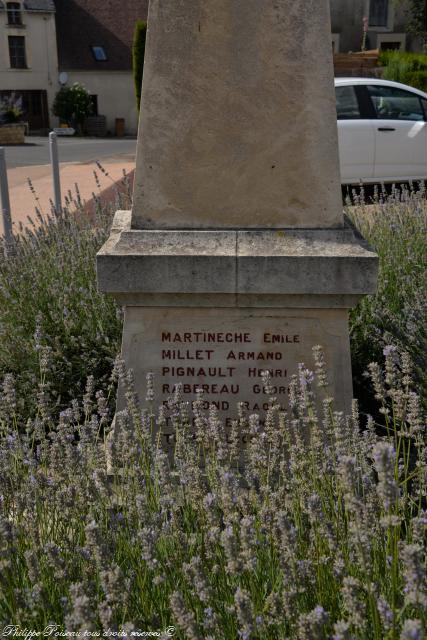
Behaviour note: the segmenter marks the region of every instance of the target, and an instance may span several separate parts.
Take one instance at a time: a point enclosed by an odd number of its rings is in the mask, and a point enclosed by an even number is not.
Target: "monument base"
[[[307,368],[314,370],[312,346],[323,345],[326,361],[331,364],[330,377],[339,408],[345,409],[352,397],[351,368],[347,313],[346,309],[210,308],[161,308],[128,306],[125,310],[122,351],[128,368],[132,368],[138,383],[145,384],[147,372],[154,372],[158,405],[173,394],[175,383],[181,383],[184,402],[194,400],[198,388],[202,389],[206,409],[213,403],[228,422],[237,417],[237,402],[243,402],[248,413],[256,413],[268,409],[268,396],[262,382],[262,371],[270,370],[273,392],[283,409],[287,408],[291,375],[298,373],[298,363],[304,363]]]
[[[231,420],[237,416],[237,402],[243,402],[249,413],[262,412],[267,406],[268,397],[262,383],[261,371],[270,370],[275,395],[283,408],[287,408],[290,378],[303,362],[308,369],[314,369],[312,347],[319,344],[324,348],[332,391],[338,408],[349,411],[352,397],[351,367],[348,324],[348,311],[363,295],[376,292],[377,257],[349,224],[340,229],[237,231],[148,231],[131,229],[129,212],[117,212],[109,239],[97,256],[99,290],[112,294],[125,309],[122,354],[127,366],[134,371],[137,390],[144,398],[146,374],[151,371],[155,376],[155,404],[160,405],[172,394],[176,383],[182,383],[183,400],[194,401],[198,387],[203,389],[206,407],[213,402],[226,420]],[[123,408],[124,402],[119,393],[118,409]]]

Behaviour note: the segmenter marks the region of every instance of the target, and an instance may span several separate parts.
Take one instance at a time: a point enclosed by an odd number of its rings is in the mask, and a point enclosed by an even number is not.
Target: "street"
[[[58,137],[61,188],[63,200],[65,195],[76,197],[76,187],[83,202],[90,202],[94,192],[108,199],[114,198],[113,184],[120,184],[124,170],[131,179],[135,165],[136,139],[126,138],[122,139],[70,138]],[[27,144],[20,146],[6,146],[6,158],[12,218],[15,232],[17,231],[20,223],[27,224],[29,215],[34,218],[35,206],[44,214],[50,212],[53,190],[49,151],[49,141],[47,137],[31,137],[26,138]],[[96,165],[96,161],[100,161],[106,172],[100,171]],[[4,230],[0,215],[0,236]],[[96,181],[94,171],[97,175]]]
[[[98,160],[113,158],[120,160],[133,162],[135,158],[136,144],[136,139],[128,138],[119,139],[115,138],[108,139],[64,137],[58,136],[59,157],[60,163],[89,163]],[[38,165],[44,165],[49,164],[49,141],[47,137],[30,136],[26,138],[27,144],[20,146],[6,146],[6,159],[8,169]]]

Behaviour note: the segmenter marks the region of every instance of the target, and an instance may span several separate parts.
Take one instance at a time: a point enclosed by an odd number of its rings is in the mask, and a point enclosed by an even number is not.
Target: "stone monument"
[[[134,194],[133,210],[116,213],[110,238],[97,256],[99,290],[112,294],[125,310],[122,353],[128,367],[133,369],[138,389],[143,395],[147,372],[154,372],[159,406],[172,393],[175,382],[182,382],[184,398],[192,402],[197,388],[202,388],[207,403],[214,402],[225,417],[235,417],[237,401],[244,402],[250,413],[262,410],[267,400],[260,372],[270,369],[278,400],[286,407],[290,376],[296,372],[299,361],[312,368],[312,346],[320,344],[324,347],[336,402],[344,409],[349,408],[352,395],[348,311],[363,295],[376,291],[377,257],[343,218],[339,171],[337,131],[328,0],[151,0],[150,4]]]

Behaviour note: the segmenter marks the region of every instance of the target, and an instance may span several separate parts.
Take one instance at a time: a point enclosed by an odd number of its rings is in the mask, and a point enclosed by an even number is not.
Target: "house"
[[[56,42],[55,7],[53,0],[16,0],[12,2],[0,0],[0,101],[11,97],[20,104],[24,112],[24,116],[32,131],[47,131],[51,124],[51,115],[49,109],[57,89],[57,72],[58,66]]]
[[[59,70],[68,83],[79,82],[85,86],[93,96],[95,112],[107,116],[107,129],[114,134],[116,118],[124,118],[127,133],[136,133],[138,116],[135,101],[131,58],[133,34],[136,20],[147,18],[149,0],[69,0],[55,0],[58,44]],[[337,52],[359,51],[362,45],[364,17],[368,18],[368,31],[366,37],[366,48],[393,48],[406,49],[416,48],[417,43],[405,32],[405,10],[403,4],[397,9],[395,0],[331,0],[332,34],[333,45]]]
[[[92,95],[95,114],[105,115],[107,119],[107,130],[114,135],[116,118],[125,119],[125,133],[133,134],[137,133],[138,117],[132,71],[132,43],[135,24],[138,19],[147,19],[148,0],[80,0],[56,0],[56,24],[58,43],[58,60],[60,77],[63,83],[68,85],[79,81]]]
[[[137,134],[138,119],[132,72],[132,42],[136,20],[147,18],[149,0],[16,0],[12,1],[0,0],[0,99],[11,96],[21,100],[31,131],[46,131],[57,124],[57,120],[52,114],[52,106],[55,94],[61,86],[78,82],[85,86],[92,96],[94,113],[106,116],[108,131],[113,135],[116,130],[116,119],[124,119],[126,133]],[[404,3],[396,4],[395,0],[331,0],[332,35],[333,47],[336,52],[360,51],[366,23],[366,48],[418,50],[420,44],[405,31],[406,17]]]
[[[364,18],[367,18],[366,49],[380,49],[419,50],[420,44],[418,40],[406,32],[406,8],[405,3],[397,3],[393,0],[331,0],[331,14],[334,51],[343,53],[360,51],[364,33]]]

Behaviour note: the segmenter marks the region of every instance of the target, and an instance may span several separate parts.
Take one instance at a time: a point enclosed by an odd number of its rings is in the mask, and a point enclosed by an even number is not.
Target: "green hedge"
[[[133,62],[133,71],[136,97],[138,110],[139,110],[140,106],[142,83],[144,63],[145,50],[147,26],[147,22],[142,20],[138,20],[135,27],[132,52]]]
[[[404,83],[427,92],[427,55],[423,54],[417,54],[395,51],[381,52],[380,58],[380,62],[385,68],[383,75],[384,79]]]

